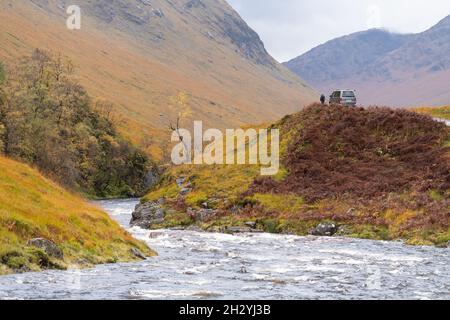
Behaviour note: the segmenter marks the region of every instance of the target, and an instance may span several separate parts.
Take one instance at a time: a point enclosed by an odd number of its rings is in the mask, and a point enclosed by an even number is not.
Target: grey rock
[[[146,229],[150,229],[156,224],[160,224],[164,222],[165,212],[163,208],[158,203],[152,202],[147,202],[142,204],[138,204],[132,214],[132,218],[129,224],[133,227],[137,226]]]
[[[257,226],[256,222],[248,221],[250,222],[246,222],[245,225],[250,228],[255,229],[256,229],[256,224]]]
[[[130,252],[138,258],[143,259],[141,260],[146,260],[147,257],[138,249],[136,248],[132,248],[131,247]]]
[[[326,222],[328,223],[321,223],[315,228],[311,231],[311,234],[315,236],[332,236],[337,233],[338,229],[338,226],[334,223],[330,223]]]
[[[185,8],[188,10],[195,8],[206,8],[205,4],[200,0],[190,0],[185,4]]]
[[[186,180],[187,179],[183,177],[179,177],[181,178],[176,179],[176,183],[179,188],[181,188],[185,182]]]
[[[146,174],[144,180],[144,184],[145,188],[149,188],[153,187],[158,181],[159,179],[159,175],[154,168]]]
[[[164,233],[160,232],[151,232],[149,236],[150,239],[155,239],[160,237],[164,235]]]
[[[155,218],[158,220],[164,220],[165,213],[164,209],[160,208],[158,208],[157,210],[156,208],[155,214]]]
[[[194,215],[196,221],[200,221],[202,222],[207,220],[210,218],[214,217],[217,213],[217,211],[212,209],[201,209],[197,211],[196,211]]]
[[[48,256],[63,260],[64,256],[62,250],[53,242],[47,239],[41,238],[36,238],[28,241],[28,246],[33,246],[37,248],[42,249]]]
[[[191,188],[182,188],[180,192],[180,195],[184,196],[190,193],[192,190]]]
[[[250,28],[248,26],[244,21],[234,14],[225,13],[222,17],[221,15],[219,22],[223,29],[223,35],[231,40],[235,47],[235,52],[247,59],[260,65],[270,66],[274,66],[274,62],[267,53],[263,43],[256,32]]]
[[[153,14],[158,17],[161,18],[165,17],[164,12],[160,9],[156,9],[152,10]]]
[[[248,273],[246,267],[244,266],[242,266],[240,272],[242,274],[247,274]]]

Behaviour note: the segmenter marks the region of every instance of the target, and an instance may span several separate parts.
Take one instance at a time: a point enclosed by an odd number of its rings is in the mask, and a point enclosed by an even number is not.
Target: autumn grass
[[[49,268],[56,268],[79,267],[121,261],[131,261],[136,259],[130,251],[131,248],[136,248],[150,256],[154,254],[145,244],[134,239],[104,212],[75,195],[69,193],[56,184],[45,178],[35,170],[25,165],[0,156],[0,274],[20,271],[39,270]],[[53,241],[64,251],[64,261],[53,260],[40,250],[26,246],[29,239],[42,237]]]
[[[450,106],[445,106],[441,107],[434,107],[436,108],[430,107],[423,107],[411,109],[414,111],[419,113],[426,114],[433,116],[433,117],[443,119],[450,120]]]
[[[143,198],[143,201],[156,201],[161,198],[175,199],[179,195],[180,189],[176,183],[176,179],[181,177],[185,178],[185,185],[189,184],[192,188],[192,192],[186,196],[186,202],[188,206],[196,207],[200,207],[203,202],[212,202],[211,204],[217,208],[224,208],[227,204],[239,201],[241,194],[246,191],[255,178],[259,173],[259,167],[247,165],[234,165],[196,166],[186,165],[171,168],[165,173],[159,185],[151,192]]]

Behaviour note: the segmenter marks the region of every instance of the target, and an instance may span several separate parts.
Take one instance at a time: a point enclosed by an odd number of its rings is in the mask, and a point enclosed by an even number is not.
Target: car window
[[[334,99],[335,98],[339,98],[340,96],[340,92],[339,91],[335,91],[333,94]]]
[[[343,97],[348,98],[354,98],[355,96],[354,92],[352,91],[344,91],[343,93]]]

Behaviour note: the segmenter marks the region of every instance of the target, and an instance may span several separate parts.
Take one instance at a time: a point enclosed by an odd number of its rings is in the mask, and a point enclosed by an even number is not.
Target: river
[[[159,253],[158,257],[135,263],[103,265],[84,270],[52,271],[14,275],[0,277],[0,299],[446,299],[450,299],[450,249],[440,249],[432,247],[411,247],[398,242],[387,242],[337,238],[323,238],[265,234],[250,234],[230,235],[187,231],[161,230],[159,236],[153,239],[149,237],[150,231],[128,227],[131,213],[138,200],[112,200],[97,203],[136,237],[145,241]]]

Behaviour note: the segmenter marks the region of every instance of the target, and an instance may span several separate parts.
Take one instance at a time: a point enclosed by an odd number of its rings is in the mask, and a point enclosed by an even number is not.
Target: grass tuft
[[[155,253],[143,243],[134,239],[115,222],[103,211],[57,185],[26,165],[17,162],[0,156],[0,274],[21,271],[52,269],[65,269],[68,265],[75,266],[86,266],[91,264],[106,263],[112,261],[131,261],[137,259],[129,252],[132,247],[138,248],[147,255],[151,256]],[[33,238],[46,238],[56,243],[64,251],[64,261],[58,261],[47,256],[45,252],[27,245],[28,241]]]

